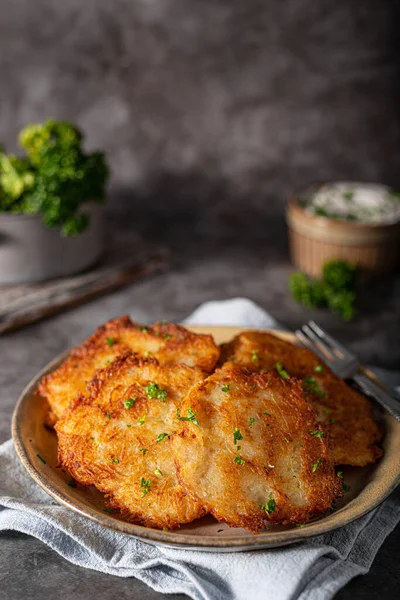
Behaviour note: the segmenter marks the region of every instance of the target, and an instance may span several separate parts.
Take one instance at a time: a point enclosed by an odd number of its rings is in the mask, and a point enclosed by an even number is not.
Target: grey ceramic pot
[[[103,250],[103,208],[95,204],[85,205],[85,210],[90,216],[90,225],[83,233],[75,237],[61,237],[59,229],[46,227],[38,215],[23,215],[4,213],[0,213],[0,284],[31,283],[73,274],[86,269],[96,262],[100,257]]]

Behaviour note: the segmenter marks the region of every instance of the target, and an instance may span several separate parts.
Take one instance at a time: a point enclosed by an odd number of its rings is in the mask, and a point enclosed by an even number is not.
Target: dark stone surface
[[[215,222],[210,222],[210,228],[184,226],[185,218],[170,219],[161,227],[157,216],[152,222],[150,215],[143,214],[136,226],[143,231],[169,242],[174,250],[174,264],[170,271],[48,320],[2,337],[0,343],[0,441],[8,439],[11,414],[17,397],[30,378],[56,354],[81,341],[100,323],[123,312],[129,312],[137,319],[146,322],[157,319],[180,320],[203,301],[240,295],[252,298],[291,328],[303,323],[310,315],[294,304],[286,291],[287,275],[291,271],[285,251],[285,234],[282,222],[270,223],[270,228],[262,236],[256,224],[239,239],[240,228],[224,227]],[[71,595],[77,600],[95,597],[99,600],[134,597],[151,600],[162,597],[134,579],[121,579],[78,568],[66,562],[37,540],[16,534],[0,535],[0,599],[17,600],[23,596],[27,600],[38,600],[57,591],[60,596]],[[359,317],[352,324],[346,324],[326,313],[315,315],[329,330],[338,335],[360,354],[365,361],[395,366],[393,357],[398,357],[398,316],[399,280],[393,279],[377,284],[379,292],[367,310],[361,310]],[[347,600],[353,597],[371,600],[398,598],[399,581],[398,557],[400,553],[400,537],[397,529],[384,544],[369,574],[352,582],[337,596],[337,600]],[[386,300],[379,302],[379,293]],[[153,223],[155,229],[145,224]]]
[[[292,189],[317,178],[358,178],[400,184],[399,163],[400,153],[398,0],[366,0],[357,3],[344,0],[245,0],[112,0],[63,0],[0,0],[0,73],[1,89],[0,138],[12,150],[18,130],[27,123],[51,116],[78,121],[88,134],[88,146],[106,148],[113,168],[112,187],[125,188],[132,197],[130,203],[143,203],[148,197],[163,204],[165,195],[181,198],[189,204],[195,198],[216,212],[251,204],[271,213]]]

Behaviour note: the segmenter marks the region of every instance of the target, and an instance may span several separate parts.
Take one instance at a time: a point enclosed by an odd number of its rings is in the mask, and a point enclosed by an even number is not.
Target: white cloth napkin
[[[341,529],[294,546],[271,550],[236,553],[211,553],[155,547],[136,540],[132,537],[103,528],[58,505],[30,479],[18,459],[11,440],[0,446],[0,508],[0,531],[12,530],[35,536],[73,564],[122,577],[136,577],[161,593],[183,593],[196,600],[295,600],[328,600],[353,577],[367,572],[381,544],[400,520],[400,495],[398,490],[374,511]],[[207,303],[199,308],[186,322],[195,323],[272,327],[276,323],[256,305],[245,299],[234,299],[228,301]]]

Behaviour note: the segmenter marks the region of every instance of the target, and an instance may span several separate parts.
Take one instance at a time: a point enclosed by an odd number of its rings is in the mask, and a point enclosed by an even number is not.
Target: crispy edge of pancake
[[[78,377],[80,368],[90,367],[90,362],[101,353],[112,360],[118,356],[135,350],[129,344],[127,339],[132,332],[140,338],[142,343],[146,343],[148,335],[151,340],[161,344],[155,355],[161,363],[178,363],[177,356],[181,351],[183,359],[190,348],[195,364],[189,366],[200,368],[206,372],[211,372],[219,358],[220,350],[214,341],[212,335],[192,333],[182,326],[170,323],[158,322],[151,326],[146,326],[132,321],[128,316],[124,315],[108,322],[101,326],[82,344],[72,349],[67,359],[56,369],[43,377],[39,383],[36,393],[46,398],[50,406],[50,411],[47,418],[47,425],[52,427],[73,398],[79,393],[85,393],[84,382],[79,382],[71,397],[63,398],[52,388]],[[89,378],[84,381],[89,381],[95,370],[95,366]],[[108,344],[107,339],[113,339],[112,345]]]
[[[242,527],[256,533],[265,526],[266,521],[275,524],[290,524],[303,523],[328,510],[335,499],[343,496],[341,480],[336,476],[331,450],[325,436],[319,437],[311,436],[311,430],[319,430],[313,410],[300,385],[299,381],[293,378],[285,380],[272,373],[251,373],[235,365],[229,364],[194,386],[183,401],[181,409],[184,415],[191,409],[200,423],[199,426],[185,421],[180,430],[174,434],[172,446],[180,480],[193,496],[199,499],[216,519],[227,523],[232,527]],[[239,382],[241,396],[258,393],[264,389],[270,390],[270,385],[280,388],[286,405],[288,395],[291,401],[289,408],[293,407],[293,415],[297,411],[296,420],[303,425],[301,459],[304,469],[302,480],[308,487],[308,505],[297,508],[286,499],[284,489],[276,492],[279,498],[277,510],[269,514],[249,499],[249,507],[247,515],[243,509],[244,503],[243,494],[238,493],[235,478],[244,474],[238,469],[255,468],[258,476],[266,478],[266,486],[273,470],[265,471],[261,464],[255,467],[251,460],[243,466],[234,464],[235,445],[230,440],[236,427],[243,433],[249,434],[248,415],[255,411],[242,407],[246,415],[246,423],[239,422],[239,418],[232,409],[232,426],[227,439],[212,439],[215,413],[215,405],[206,399],[212,391],[208,390],[217,384],[223,393],[222,387]],[[204,445],[210,442],[211,438],[216,448],[228,448],[227,455],[232,461],[228,465],[228,471],[221,470],[221,478],[230,477],[230,494],[243,511],[234,518],[228,517],[207,494],[199,494],[199,486],[203,480],[203,473],[190,480],[187,473],[188,465],[194,464],[186,454],[182,459],[182,444],[198,439],[199,451],[194,453],[200,464],[207,464],[203,459],[202,450],[205,455]],[[265,435],[269,437],[273,447],[283,440],[285,449],[286,440],[280,427],[274,443],[272,428],[266,423],[272,415],[265,412]],[[239,443],[241,455],[245,456],[245,435]],[[201,428],[207,417],[211,421],[204,434]],[[318,474],[311,469],[314,458],[317,462]],[[305,455],[310,456],[305,468],[303,463]],[[237,399],[233,396],[232,401],[234,406]],[[220,414],[229,414],[223,409]],[[255,384],[258,390],[253,390]]]
[[[105,503],[109,508],[117,510],[125,520],[161,529],[165,527],[173,529],[206,515],[206,509],[197,499],[193,498],[179,482],[173,460],[174,476],[176,480],[174,487],[165,493],[165,480],[162,486],[158,478],[152,473],[146,472],[145,477],[151,477],[152,481],[151,494],[148,498],[154,506],[158,498],[163,499],[173,510],[158,517],[145,515],[146,503],[143,499],[142,510],[131,511],[110,488],[101,483],[102,475],[109,475],[113,469],[121,468],[118,460],[116,465],[96,463],[88,447],[87,435],[81,435],[80,430],[84,431],[88,426],[101,425],[101,444],[114,443],[118,442],[123,446],[127,436],[135,433],[135,429],[129,429],[126,435],[118,436],[119,423],[129,415],[128,421],[134,420],[136,402],[131,410],[122,407],[123,400],[130,396],[132,387],[142,387],[136,378],[127,386],[120,381],[121,376],[127,376],[126,371],[132,368],[142,372],[147,368],[154,369],[152,380],[157,379],[180,377],[186,372],[188,376],[192,375],[197,381],[206,374],[200,369],[181,365],[160,365],[156,359],[144,359],[132,353],[118,358],[107,367],[97,371],[88,386],[88,396],[81,395],[73,400],[55,427],[58,438],[58,448],[59,464],[67,469],[78,483],[84,486],[94,485],[99,491],[105,494]],[[147,407],[152,406],[168,408],[168,404],[156,399],[149,399],[143,390],[142,399]],[[104,425],[117,425],[117,432],[113,430],[109,440],[105,433],[106,427],[99,422],[104,419]],[[156,443],[155,431],[152,442],[148,441],[155,451],[165,449]],[[145,455],[138,455],[137,462],[146,463]],[[177,401],[172,400],[174,406],[170,415],[175,414]],[[65,433],[73,425],[74,433]],[[142,427],[138,431],[145,437]],[[176,376],[177,367],[182,371]],[[89,451],[89,456],[85,458],[85,451]],[[140,481],[137,476],[135,482]],[[139,412],[143,410],[142,405]]]
[[[345,464],[355,466],[364,466],[375,462],[384,454],[379,444],[382,440],[384,433],[383,427],[373,418],[373,406],[370,400],[347,384],[337,376],[324,364],[322,372],[315,372],[315,367],[324,362],[309,349],[299,347],[268,332],[249,330],[240,333],[222,347],[220,363],[231,362],[238,364],[252,372],[264,369],[274,371],[276,362],[280,361],[289,375],[303,379],[312,376],[327,395],[326,399],[317,393],[311,391],[307,393],[314,406],[319,421],[330,436],[336,465]],[[258,353],[259,360],[253,360],[248,349],[250,343]]]

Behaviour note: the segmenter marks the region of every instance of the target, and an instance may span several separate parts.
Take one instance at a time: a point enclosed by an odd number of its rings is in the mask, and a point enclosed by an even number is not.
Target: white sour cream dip
[[[301,204],[305,211],[309,213],[334,219],[375,224],[396,222],[400,220],[400,193],[393,190],[387,186],[381,184],[350,182],[336,182],[322,185],[313,195],[302,199]]]

